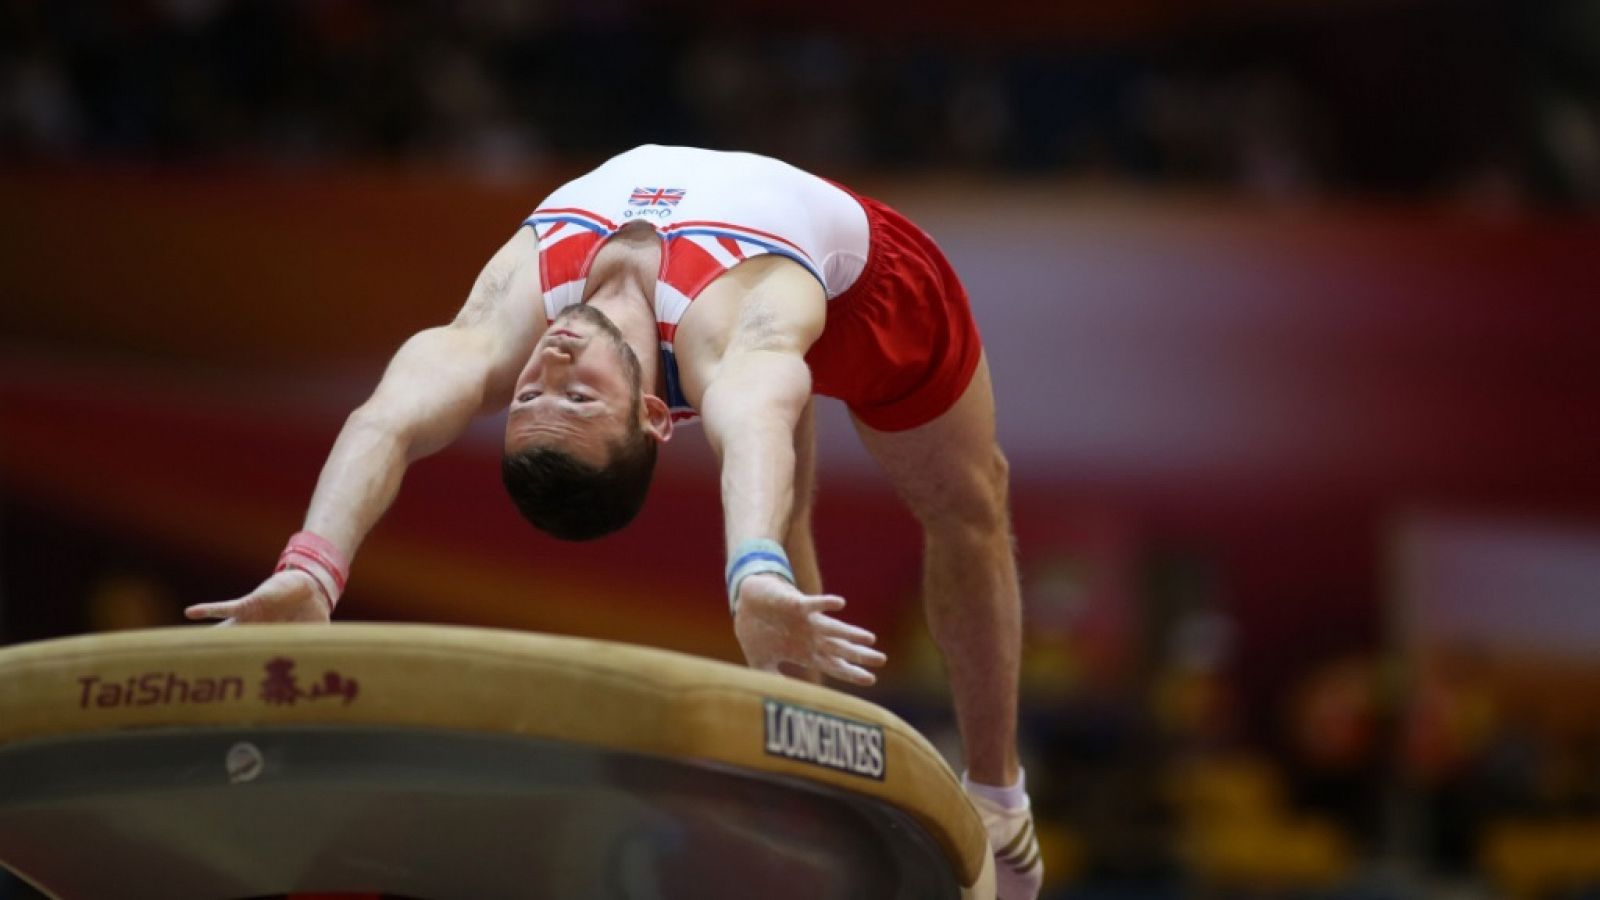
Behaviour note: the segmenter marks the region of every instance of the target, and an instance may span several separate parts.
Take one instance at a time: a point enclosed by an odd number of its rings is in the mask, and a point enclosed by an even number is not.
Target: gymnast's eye
[[[531,389],[524,392],[518,397],[518,402],[528,402],[540,396],[542,392],[536,389]]]
[[[589,398],[582,394],[577,392],[568,392],[567,397],[569,400],[575,403],[582,403],[587,402]]]

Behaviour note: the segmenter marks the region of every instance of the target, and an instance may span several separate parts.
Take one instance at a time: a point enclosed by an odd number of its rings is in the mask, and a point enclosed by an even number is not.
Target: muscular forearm
[[[822,593],[823,585],[812,534],[811,511],[814,499],[815,431],[814,399],[807,404],[796,426],[794,438],[795,468],[792,510],[789,520],[787,535],[782,542],[794,572],[796,586],[806,593],[814,595]]]
[[[462,309],[450,325],[426,329],[410,337],[392,359],[372,396],[345,421],[321,473],[301,532],[291,537],[273,574],[247,595],[223,602],[194,604],[185,611],[190,619],[221,619],[226,624],[245,622],[328,621],[348,580],[349,564],[360,544],[397,495],[407,465],[448,445],[460,435],[474,415],[498,408],[509,397],[517,372],[542,332],[543,306],[538,301],[537,242],[530,229],[520,229],[485,266]]]
[[[809,398],[810,376],[803,360],[794,354],[753,352],[726,361],[717,379],[706,389],[702,412],[707,434],[721,459],[721,483],[727,548],[730,553],[743,541],[762,538],[783,542],[788,537],[795,500],[795,432]]]
[[[352,558],[367,534],[395,499],[408,461],[408,447],[400,435],[363,407],[351,415],[339,435],[319,478],[304,524],[305,529],[326,538],[342,551],[347,559]]]
[[[789,425],[779,417],[772,416],[745,423],[734,437],[724,443],[722,450],[721,486],[724,512],[726,546],[730,553],[743,541],[759,538],[783,541],[788,533],[794,498],[794,456]]]
[[[824,585],[811,531],[810,521],[792,521],[788,537],[782,542],[794,573],[796,586],[808,594],[822,594]],[[796,515],[794,519],[799,520],[800,516]]]
[[[408,464],[453,442],[485,404],[485,388],[490,379],[481,337],[460,329],[440,328],[421,332],[406,343],[391,362],[373,396],[348,417],[321,472],[305,522],[305,529],[324,537],[350,558],[395,497]]]

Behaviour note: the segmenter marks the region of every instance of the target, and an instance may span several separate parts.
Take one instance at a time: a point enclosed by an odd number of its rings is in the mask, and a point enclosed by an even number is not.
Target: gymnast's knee
[[[922,526],[927,543],[953,549],[1002,542],[1010,546],[1009,465],[1000,447],[996,446],[982,460],[970,467],[964,475],[945,484],[932,500],[913,510]]]

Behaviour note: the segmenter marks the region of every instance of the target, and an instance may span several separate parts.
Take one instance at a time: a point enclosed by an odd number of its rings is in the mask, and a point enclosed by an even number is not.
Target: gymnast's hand
[[[186,616],[191,620],[222,619],[221,626],[263,622],[330,622],[330,611],[322,589],[310,574],[298,569],[286,569],[274,574],[248,595],[230,601],[192,605],[186,609]]]
[[[746,577],[740,585],[734,624],[736,635],[750,667],[776,673],[784,662],[819,671],[823,675],[856,685],[869,686],[877,679],[862,666],[882,666],[886,655],[870,647],[876,640],[872,633],[829,616],[846,606],[844,598],[833,595],[809,596],[776,575],[759,574]]]

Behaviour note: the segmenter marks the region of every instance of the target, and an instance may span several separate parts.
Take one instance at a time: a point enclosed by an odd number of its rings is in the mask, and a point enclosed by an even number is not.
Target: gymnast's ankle
[[[1030,805],[1026,791],[1026,772],[1019,768],[1015,782],[1009,785],[993,785],[972,780],[970,772],[963,772],[962,784],[969,796],[981,798],[1005,811],[1027,810]]]
[[[997,900],[1035,900],[1041,890],[1044,872],[1041,853],[1030,810],[1031,806],[1026,790],[1025,772],[1019,771],[1017,782],[1007,786],[991,786],[973,782],[964,774],[961,783],[982,820],[994,854],[996,865]]]

